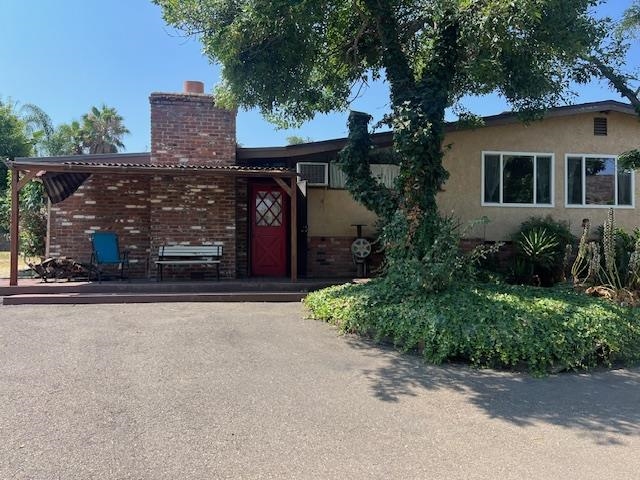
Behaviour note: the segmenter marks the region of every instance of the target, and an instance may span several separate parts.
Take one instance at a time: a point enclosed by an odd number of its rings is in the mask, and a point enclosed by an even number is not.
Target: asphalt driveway
[[[573,479],[635,479],[640,475],[640,370],[621,370],[584,375],[561,375],[539,380],[520,375],[450,366],[443,368],[424,366],[420,360],[337,334],[329,325],[304,319],[300,304],[154,304],[132,305],[0,307],[0,479],[164,479],[269,478]]]

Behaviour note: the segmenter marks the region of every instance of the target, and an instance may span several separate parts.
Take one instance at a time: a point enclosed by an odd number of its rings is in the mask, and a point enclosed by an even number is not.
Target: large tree
[[[65,155],[74,155],[108,153],[116,153],[124,148],[122,137],[130,132],[124,124],[123,118],[115,108],[102,105],[100,108],[93,106],[88,113],[82,116],[82,121],[73,120],[69,123],[59,124],[42,142],[44,151],[50,156]]]
[[[40,128],[42,119],[46,121],[45,117],[37,118],[40,114],[46,115],[43,111],[32,105],[25,106],[18,108],[15,103],[9,102],[4,104],[0,103],[0,234],[9,230],[10,193],[7,188],[9,176],[6,166],[2,161],[3,159],[31,155],[34,151],[35,146],[45,135]],[[20,199],[23,207],[22,223],[23,227],[21,244],[23,252],[30,254],[43,252],[46,229],[46,219],[43,213],[44,204],[41,185],[30,184],[21,191]]]
[[[84,153],[85,133],[80,123],[76,119],[70,123],[58,125],[52,134],[47,140],[46,146],[48,154],[52,156],[65,155],[80,155]]]
[[[0,100],[0,158],[10,158],[18,156],[28,156],[32,150],[32,144],[26,129],[26,124],[20,117],[19,113],[16,112],[12,103],[4,103]]]
[[[0,100],[0,198],[3,195],[7,187],[7,168],[2,160],[6,158],[10,158],[30,155],[33,147],[31,140],[26,130],[26,123],[20,118],[19,113],[15,111],[14,105],[10,102],[4,103]]]
[[[75,121],[54,127],[50,118],[41,108],[31,104],[27,104],[19,108],[14,103],[4,104],[0,103],[0,158],[36,155],[79,155],[87,153],[114,153],[123,148],[122,137],[129,132],[115,108],[104,106],[100,108],[92,107],[89,112],[82,117],[82,123]],[[38,182],[30,182],[20,191],[21,215],[21,235],[20,248],[22,253],[28,255],[44,255],[46,228],[46,198],[42,184]],[[10,194],[6,190],[8,174],[5,164],[0,161],[0,231],[8,230],[9,224]]]
[[[202,41],[207,56],[222,66],[223,82],[217,98],[259,110],[268,117],[292,125],[312,118],[316,113],[347,109],[355,86],[383,77],[389,85],[391,110],[385,121],[393,128],[394,152],[401,165],[397,191],[391,193],[370,178],[368,164],[367,115],[355,114],[350,117],[350,144],[341,157],[348,173],[356,171],[360,177],[349,185],[350,190],[382,216],[399,215],[406,221],[405,247],[415,249],[413,234],[424,227],[436,211],[436,195],[448,176],[442,165],[445,110],[467,94],[501,93],[516,110],[531,114],[561,101],[569,81],[585,79],[573,76],[576,58],[598,39],[600,31],[588,13],[598,0],[161,0],[153,0],[163,8],[165,21]]]

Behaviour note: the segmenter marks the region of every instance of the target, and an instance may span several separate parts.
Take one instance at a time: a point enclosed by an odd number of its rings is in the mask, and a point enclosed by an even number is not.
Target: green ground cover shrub
[[[540,288],[500,284],[459,284],[441,292],[411,296],[400,299],[394,294],[390,294],[384,280],[375,280],[366,284],[337,286],[311,293],[304,301],[314,318],[334,324],[343,332],[359,334],[380,341],[389,341],[402,351],[418,350],[427,362],[437,364],[448,361],[465,361],[475,366],[526,370],[535,375],[542,375],[552,372],[587,369],[599,365],[634,364],[640,361],[640,310],[584,295],[566,287]]]

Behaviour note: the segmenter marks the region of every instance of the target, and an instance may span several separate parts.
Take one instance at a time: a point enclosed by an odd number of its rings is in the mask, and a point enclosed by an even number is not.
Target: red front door
[[[271,276],[276,277],[285,276],[287,264],[286,258],[287,238],[287,199],[286,194],[281,188],[271,185],[252,185],[250,202],[251,214],[251,266],[252,274],[256,276]]]

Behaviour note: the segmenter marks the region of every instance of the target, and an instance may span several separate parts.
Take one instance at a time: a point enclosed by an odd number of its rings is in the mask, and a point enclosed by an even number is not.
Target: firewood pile
[[[72,259],[64,257],[50,258],[44,259],[38,264],[28,263],[29,268],[36,273],[45,283],[51,279],[57,280],[66,278],[69,281],[79,279],[86,279],[88,280],[94,268],[90,265],[80,263]]]

